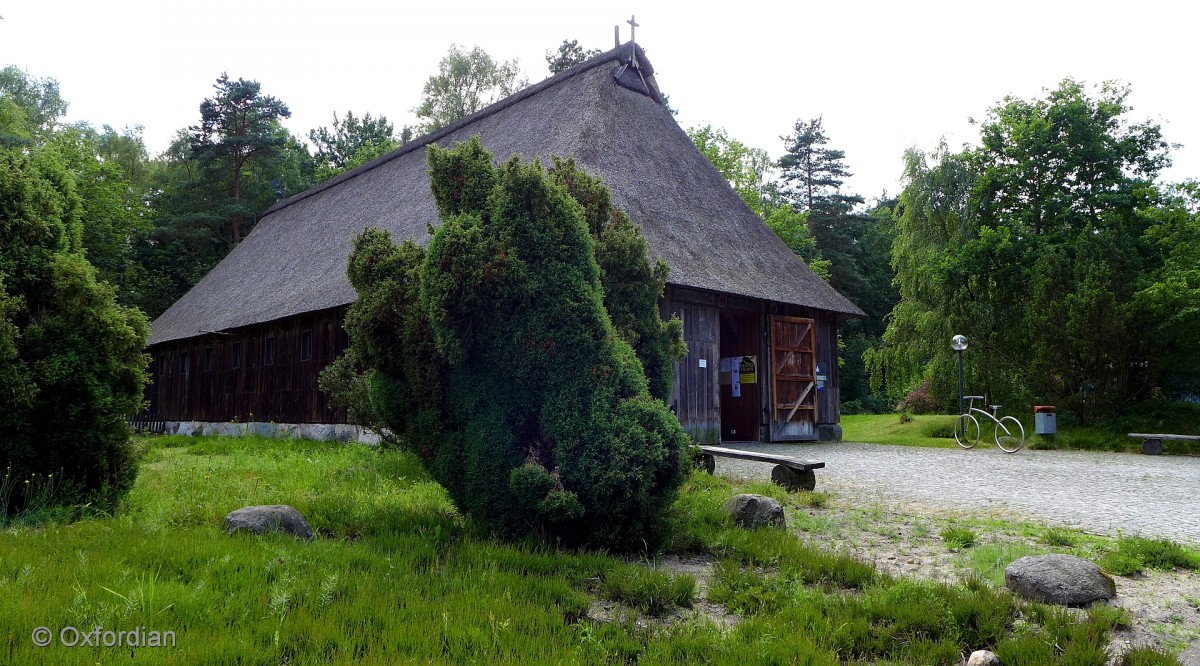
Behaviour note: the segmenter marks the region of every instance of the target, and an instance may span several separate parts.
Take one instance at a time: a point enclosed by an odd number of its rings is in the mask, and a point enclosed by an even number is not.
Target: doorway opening
[[[764,440],[763,386],[765,379],[763,364],[763,314],[723,307],[720,311],[720,321],[718,378],[720,407],[721,439],[728,442]]]

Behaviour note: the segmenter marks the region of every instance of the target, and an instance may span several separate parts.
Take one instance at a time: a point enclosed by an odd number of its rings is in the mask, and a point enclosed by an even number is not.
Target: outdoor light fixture
[[[956,335],[952,337],[951,348],[958,352],[959,397],[959,414],[963,414],[963,351],[967,349],[968,345],[967,337],[961,335]]]

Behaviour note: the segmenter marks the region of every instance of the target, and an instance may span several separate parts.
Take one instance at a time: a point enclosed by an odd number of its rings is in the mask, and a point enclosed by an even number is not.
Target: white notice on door
[[[707,362],[705,358],[700,358],[699,361],[699,367],[704,368],[708,367],[707,366]]]

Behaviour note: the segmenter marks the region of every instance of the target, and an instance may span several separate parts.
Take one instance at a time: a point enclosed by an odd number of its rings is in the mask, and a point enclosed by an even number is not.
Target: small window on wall
[[[312,359],[313,353],[313,339],[312,330],[303,330],[300,334],[300,339],[299,360],[308,360]]]
[[[186,352],[180,352],[179,359],[180,375],[187,375],[189,372],[189,358]]]
[[[269,336],[265,338],[264,349],[264,364],[273,364],[275,361],[275,340],[274,336]]]
[[[157,358],[157,372],[160,376],[166,374],[168,369],[168,364],[166,355],[159,355]]]
[[[205,347],[204,356],[204,371],[208,372],[212,370],[213,350],[211,346]]]
[[[231,364],[232,368],[240,368],[242,364],[242,342],[233,342],[231,348]]]
[[[300,331],[300,361],[306,361],[312,359],[312,333],[311,329],[306,331]]]

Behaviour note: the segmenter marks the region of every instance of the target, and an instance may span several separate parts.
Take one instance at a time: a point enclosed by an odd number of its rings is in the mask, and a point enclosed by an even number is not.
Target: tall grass
[[[977,580],[958,587],[892,579],[868,564],[807,544],[793,532],[737,529],[720,507],[735,490],[726,482],[700,473],[688,481],[672,511],[670,551],[703,555],[715,563],[708,598],[742,617],[732,628],[692,609],[699,587],[694,579],[593,552],[563,550],[543,542],[500,543],[472,527],[411,456],[359,446],[255,439],[162,438],[152,440],[137,483],[118,515],[0,532],[0,627],[9,640],[0,644],[0,663],[113,664],[520,663],[847,663],[957,664],[972,648],[993,647],[1008,663],[1095,664],[1095,644],[1102,644],[1114,618],[1063,618]],[[225,514],[246,504],[289,503],[306,515],[319,537],[308,543],[284,536],[226,535],[220,527]],[[30,633],[39,626],[176,632],[174,648],[33,647]],[[587,610],[597,595],[647,614],[672,612],[672,621],[592,621]],[[778,497],[793,511],[802,504],[797,497],[769,487],[753,486]]]

